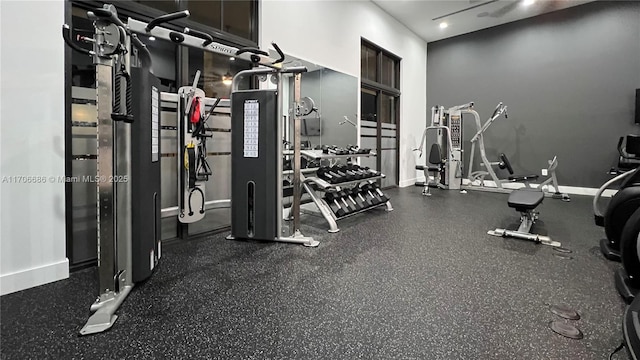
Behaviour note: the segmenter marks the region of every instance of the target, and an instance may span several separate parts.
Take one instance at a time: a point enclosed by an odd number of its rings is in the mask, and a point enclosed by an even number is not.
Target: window
[[[218,0],[209,0],[205,1],[199,0],[194,1],[189,1],[186,3],[186,7],[190,12],[189,20],[197,22],[211,27],[217,29],[221,29],[222,21],[222,1]]]
[[[399,76],[400,74],[400,59],[396,56],[364,40],[363,39],[361,47],[361,78],[369,85],[399,90],[400,86]]]
[[[223,22],[221,30],[247,39],[251,39],[252,31],[252,19],[255,19],[253,1],[241,0],[235,0],[233,1],[224,1],[223,6]]]
[[[363,39],[361,45],[361,107],[360,112],[362,132],[361,143],[371,147],[375,147],[376,153],[375,164],[370,165],[386,175],[385,179],[380,181],[382,187],[388,187],[397,186],[397,180],[399,176],[399,144],[398,139],[400,110],[400,58],[385,50]]]
[[[258,38],[257,33],[258,0],[159,0],[155,1],[139,0],[132,1],[117,1],[116,6],[120,9],[124,9],[134,12],[143,17],[150,17],[166,13],[189,9],[190,14],[189,18],[172,21],[173,25],[181,27],[187,26],[213,35],[216,41],[237,43],[239,39],[248,39],[247,47],[250,43],[256,46]]]
[[[172,12],[176,12],[180,10],[178,1],[174,0],[146,1],[148,0],[134,0],[134,2],[160,10],[167,13]]]
[[[376,54],[375,50],[371,49],[363,44],[361,47],[361,58],[362,78],[374,81],[376,81],[377,65]]]

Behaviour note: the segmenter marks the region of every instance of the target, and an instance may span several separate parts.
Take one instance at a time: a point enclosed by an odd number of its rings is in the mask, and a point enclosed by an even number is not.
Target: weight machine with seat
[[[430,196],[430,187],[435,187],[443,189],[460,190],[462,184],[463,174],[462,121],[462,114],[470,111],[473,106],[473,102],[446,109],[442,106],[432,106],[431,121],[425,129],[418,148],[413,150],[419,152],[419,158],[422,158],[422,150],[428,140],[428,135],[431,131],[436,133],[436,141],[432,144],[427,162],[422,165],[418,164],[414,169],[424,171],[425,183],[417,182],[415,186],[423,186],[423,195]],[[431,178],[430,174],[433,174],[433,181]]]
[[[500,154],[500,160],[496,162],[489,161],[486,153],[484,139],[484,134],[493,123],[497,119],[503,114],[508,119],[507,106],[500,102],[496,107],[490,118],[483,125],[477,111],[467,111],[474,116],[477,132],[471,139],[471,147],[468,170],[468,183],[463,187],[467,189],[498,192],[511,192],[511,189],[505,189],[504,184],[511,183],[524,183],[525,188],[533,188],[531,181],[536,180],[540,177],[536,174],[528,175],[515,175],[512,167],[507,157],[504,153]],[[543,170],[543,175],[549,177],[536,187],[543,191],[544,195],[565,201],[570,201],[570,196],[565,193],[561,193],[559,187],[556,174],[558,163],[557,157],[556,156],[551,160],[549,160],[547,169]],[[486,170],[473,171],[476,145],[479,151],[481,160],[481,164]],[[496,166],[502,169],[507,169],[510,175],[507,179],[500,179],[493,168]],[[494,183],[493,187],[485,186],[485,179],[488,175]],[[550,187],[553,187],[553,191],[550,191]]]

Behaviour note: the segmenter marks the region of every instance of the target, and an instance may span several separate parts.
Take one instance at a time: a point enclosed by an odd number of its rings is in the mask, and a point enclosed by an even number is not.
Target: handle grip
[[[492,114],[491,118],[495,117],[501,108],[503,104],[501,101],[494,110],[493,114]]]
[[[280,58],[274,61],[272,64],[275,64],[283,62],[285,60],[285,56],[281,49],[279,47],[275,42],[272,42],[271,44],[280,56]]]
[[[90,56],[94,54],[93,51],[88,50],[81,47],[74,43],[71,39],[71,31],[69,25],[65,24],[62,27],[62,35],[64,40],[66,44],[74,50],[79,52]]]
[[[103,8],[97,8],[91,11],[95,16],[104,20],[107,20],[116,25],[125,29],[127,28],[124,24],[111,10]]]
[[[160,16],[151,20],[145,28],[146,32],[150,32],[153,28],[162,23],[163,23],[183,18],[189,17],[190,15],[189,10],[185,10],[179,12],[171,13]]]
[[[131,42],[134,47],[138,49],[140,55],[140,59],[142,64],[142,67],[148,69],[151,67],[152,62],[150,53],[146,45],[140,41],[136,34],[132,34],[131,37]]]
[[[205,40],[202,45],[204,47],[212,43],[214,40],[212,36],[206,33],[195,30],[189,28],[185,28],[184,31],[185,34],[188,34],[199,38]]]
[[[267,52],[257,48],[249,47],[244,47],[236,51],[236,55],[241,55],[241,54],[249,52],[250,53],[260,55],[269,56],[269,54]]]

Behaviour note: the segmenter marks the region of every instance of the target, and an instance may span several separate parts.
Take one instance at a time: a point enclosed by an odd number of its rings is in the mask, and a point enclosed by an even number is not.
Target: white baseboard
[[[560,185],[558,190],[562,193],[573,195],[578,195],[595,196],[598,190],[599,189],[594,188],[578,187],[568,186],[564,186]],[[518,189],[526,186],[522,183],[505,183],[502,188],[509,189]],[[617,193],[617,190],[608,189],[603,192],[603,197],[611,197]],[[497,187],[494,181],[484,180],[485,187],[492,188]],[[465,179],[462,184],[466,185],[471,184],[469,180]],[[532,187],[537,188],[540,184],[531,184]],[[553,189],[553,186],[550,187]]]
[[[424,177],[420,178],[417,178],[407,179],[400,182],[399,185],[400,188],[411,186],[415,186],[415,183],[420,181],[424,181]]]
[[[23,290],[60,280],[69,278],[69,267],[68,260],[66,257],[64,260],[54,263],[6,274],[0,275],[0,295],[4,295]]]

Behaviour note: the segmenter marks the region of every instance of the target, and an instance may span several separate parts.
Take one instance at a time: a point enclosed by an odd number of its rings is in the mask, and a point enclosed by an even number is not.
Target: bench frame
[[[488,231],[488,234],[493,236],[514,238],[524,240],[532,241],[536,243],[556,247],[560,247],[562,243],[553,240],[548,236],[534,234],[530,232],[532,226],[538,219],[539,213],[534,209],[528,209],[515,207],[520,213],[520,225],[517,231],[498,228],[497,229]]]

